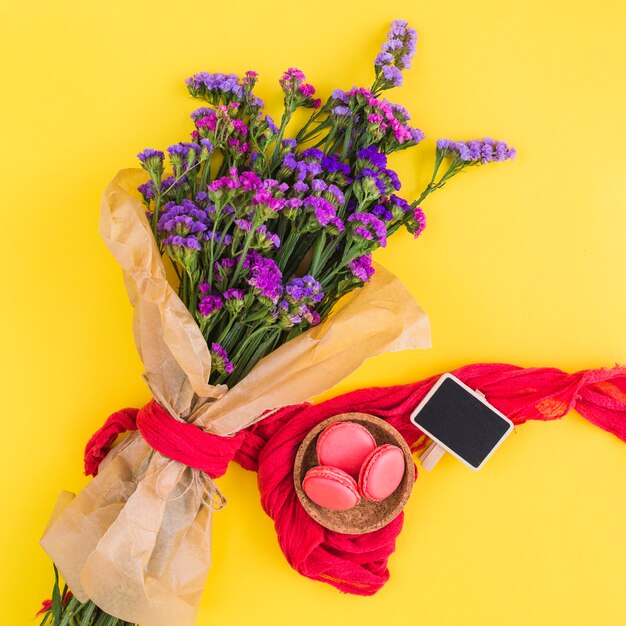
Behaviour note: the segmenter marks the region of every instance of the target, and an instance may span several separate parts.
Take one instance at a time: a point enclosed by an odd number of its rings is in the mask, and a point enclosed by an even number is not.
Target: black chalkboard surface
[[[479,469],[514,426],[512,422],[488,403],[480,394],[468,387],[451,374],[444,374],[412,414],[411,421],[440,445],[473,469]]]

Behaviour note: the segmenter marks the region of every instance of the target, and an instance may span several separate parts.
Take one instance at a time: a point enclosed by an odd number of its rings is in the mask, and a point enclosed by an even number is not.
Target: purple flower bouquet
[[[230,436],[261,418],[269,408],[303,401],[331,387],[369,356],[385,351],[429,346],[427,318],[394,276],[372,264],[372,253],[402,226],[417,238],[426,226],[421,202],[460,172],[482,164],[514,158],[514,148],[488,138],[470,142],[437,141],[431,180],[418,198],[410,202],[400,196],[400,177],[388,166],[388,154],[419,145],[425,135],[411,124],[407,109],[384,98],[382,93],[400,84],[415,52],[416,34],[404,21],[395,21],[376,59],[372,88],[336,89],[323,103],[300,69],[289,68],[279,80],[285,107],[278,125],[266,114],[262,100],[254,92],[258,74],[197,74],[186,80],[189,93],[203,104],[192,113],[191,140],[173,145],[164,152],[148,148],[139,154],[142,170],[122,171],[104,192],[101,232],[123,269],[134,312],[134,334],[150,389],[158,405],[174,418],[221,437]],[[96,477],[78,496],[65,499],[58,507],[41,542],[72,590],[68,596],[57,581],[51,602],[44,607],[42,626],[116,626],[141,622],[147,626],[192,626],[210,563],[210,533],[213,505],[222,499],[210,476],[154,450],[135,432],[105,455]],[[294,128],[293,112],[311,109],[303,126]]]

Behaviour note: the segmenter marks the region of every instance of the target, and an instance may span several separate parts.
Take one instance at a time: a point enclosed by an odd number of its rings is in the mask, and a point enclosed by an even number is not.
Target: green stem
[[[156,241],[158,241],[157,232],[157,227],[159,216],[162,199],[161,193],[157,192],[155,200],[155,206],[154,211],[152,216],[152,220],[151,224],[154,237]]]
[[[324,249],[326,241],[326,237],[323,230],[315,244],[310,268],[309,272],[312,276],[316,277],[320,263],[320,258]]]
[[[346,129],[341,156],[341,160],[345,162],[349,148],[349,144],[352,133],[354,117],[351,117]]]
[[[219,336],[218,335],[217,343],[222,344],[227,336],[230,330],[235,319],[235,317],[231,315],[225,327],[221,332]]]
[[[301,128],[296,137],[299,144],[306,142],[306,132],[309,127],[328,107],[328,102],[323,107],[312,113],[305,125]]]
[[[204,164],[203,167],[200,180],[199,190],[206,191],[206,188],[210,174],[212,158],[212,154],[209,155]]]
[[[269,160],[271,168],[274,168],[276,159],[281,147],[282,141],[286,128],[293,113],[293,109],[285,109],[281,118],[281,123],[279,128],[279,132],[277,136],[272,154]]]

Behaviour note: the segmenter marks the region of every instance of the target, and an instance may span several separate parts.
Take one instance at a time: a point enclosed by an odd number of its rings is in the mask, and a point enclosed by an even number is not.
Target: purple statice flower
[[[403,144],[407,142],[417,143],[422,140],[424,135],[421,130],[408,126],[407,121],[410,117],[405,109],[399,105],[395,105],[384,99],[378,99],[371,92],[362,89],[354,90],[358,97],[364,99],[369,108],[368,121],[378,127],[378,131],[388,134],[393,137],[398,144]]]
[[[306,183],[302,181],[297,181],[292,187],[293,191],[300,194],[306,193],[309,189],[309,185]]]
[[[255,233],[261,244],[269,244],[273,247],[277,249],[280,247],[280,239],[278,235],[268,230],[266,225],[261,225]]]
[[[173,247],[185,250],[193,251],[194,250],[200,250],[201,246],[197,238],[192,236],[188,237],[184,237],[179,235],[171,235],[166,237],[162,240],[162,244],[166,247]],[[176,255],[177,259],[178,255]]]
[[[199,144],[200,142],[200,154],[202,159],[204,159],[214,152],[214,147],[211,141],[206,138],[201,138]]]
[[[325,227],[331,226],[336,228],[338,232],[342,232],[345,228],[344,224],[337,216],[335,207],[323,197],[308,196],[304,201],[304,206],[312,210],[315,217],[320,226]]]
[[[210,131],[215,131],[217,126],[218,118],[217,113],[213,110],[209,109],[207,115],[198,118],[194,120],[196,125],[197,129],[207,129]]]
[[[282,327],[289,328],[306,322],[310,325],[316,325],[320,320],[319,314],[314,311],[314,307],[323,300],[324,294],[320,283],[312,275],[307,275],[300,278],[292,278],[285,287],[284,299],[279,301],[273,313]]]
[[[242,83],[246,85],[250,85],[253,86],[255,85],[258,79],[258,72],[250,70],[249,70],[247,71],[246,71],[243,80],[242,78]]]
[[[258,189],[262,186],[262,181],[256,173],[252,171],[244,171],[239,174],[238,177],[239,186],[245,191],[252,191]]]
[[[218,295],[212,294],[208,294],[202,297],[198,305],[198,308],[200,312],[204,317],[208,317],[223,307],[223,299]]]
[[[243,232],[250,232],[252,229],[252,223],[248,220],[241,218],[240,219],[236,219],[235,218],[234,223],[239,230]]]
[[[300,198],[291,198],[286,201],[285,208],[290,210],[294,210],[299,208],[303,205],[303,200]]]
[[[214,273],[220,280],[224,280],[230,276],[232,270],[236,267],[236,263],[235,259],[229,257],[225,257],[215,262],[213,267]]]
[[[236,266],[236,262],[234,258],[225,257],[215,263],[216,268],[217,268],[232,269]],[[216,273],[218,270],[216,269]]]
[[[341,89],[334,89],[332,92],[332,97],[333,99],[343,103],[344,104],[348,104],[350,99],[350,97],[347,92]]]
[[[345,177],[349,177],[351,172],[349,165],[339,160],[336,156],[332,155],[325,155],[322,159],[320,164],[323,170],[329,174],[338,173]]]
[[[353,234],[360,237],[365,240],[369,241],[373,240],[373,236],[371,232],[366,228],[363,226],[356,226],[353,230]]]
[[[215,179],[207,188],[209,192],[226,192],[241,189],[245,191],[250,191],[258,188],[262,185],[259,177],[254,172],[246,171],[239,173],[235,167],[229,169],[229,175]]]
[[[302,151],[302,158],[307,161],[316,161],[320,162],[326,155],[322,150],[315,148],[310,148]]]
[[[304,166],[304,172],[312,177],[320,175],[323,171],[320,162],[316,160],[305,162],[301,162],[300,165]]]
[[[384,77],[386,82],[392,87],[397,87],[402,85],[403,79],[402,73],[400,69],[393,65],[386,65],[382,67],[382,74]]]
[[[142,195],[146,202],[154,198],[154,187],[153,182],[150,181],[138,186],[137,189]]]
[[[137,156],[141,163],[145,165],[154,160],[160,161],[162,163],[164,159],[164,154],[162,151],[151,149],[145,149],[137,155]]]
[[[397,51],[401,49],[402,47],[402,43],[399,39],[391,39],[387,40],[383,46],[388,50]]]
[[[311,189],[314,191],[321,192],[325,191],[328,187],[327,183],[321,179],[313,179],[311,182]]]
[[[183,199],[179,205],[172,201],[165,203],[157,224],[158,231],[165,245],[182,245],[178,239],[173,239],[174,235],[181,237],[186,241],[185,247],[201,249],[201,246],[198,239],[202,237],[202,233],[208,230],[210,222],[205,210],[201,209],[191,200]],[[195,243],[190,243],[189,239],[195,239]]]
[[[396,172],[390,168],[386,168],[382,173],[388,180],[391,186],[395,191],[399,191],[401,187],[401,182]]]
[[[194,122],[200,119],[214,114],[214,110],[208,107],[201,107],[191,112],[190,116]]]
[[[316,108],[320,107],[321,101],[313,98],[316,90],[312,85],[305,82],[306,78],[303,72],[297,68],[288,68],[279,80],[280,85],[285,97],[285,104],[288,109],[293,109],[302,106]]]
[[[236,189],[240,187],[239,180],[229,176],[222,176],[224,177],[217,178],[210,183],[207,188],[209,192],[217,192],[225,190],[226,191]]]
[[[411,141],[415,142],[417,144],[424,140],[426,134],[422,130],[411,126],[406,126],[411,137]]]
[[[372,214],[376,216],[385,222],[389,222],[393,220],[393,214],[387,207],[382,204],[376,204],[371,210]]]
[[[330,202],[339,206],[343,205],[345,202],[345,196],[342,190],[334,184],[330,184],[328,187],[327,192],[325,196]]]
[[[324,294],[321,284],[311,275],[306,275],[300,278],[292,278],[286,286],[285,291],[287,297],[292,303],[312,305],[317,304],[322,301]]]
[[[386,239],[387,228],[385,223],[375,215],[370,213],[354,213],[348,218],[348,222],[353,223],[353,233],[366,239],[370,240],[375,236],[380,246],[385,247],[387,242]],[[364,229],[367,233],[367,235],[362,234]]]
[[[246,279],[249,285],[255,289],[260,297],[269,299],[275,304],[283,293],[282,275],[281,271],[273,260],[262,256],[255,251],[251,251],[243,264],[249,269],[249,275]]]
[[[380,52],[375,58],[375,63],[374,61],[376,67],[382,67],[389,64],[393,63],[394,59],[393,53],[385,52]]]
[[[262,207],[266,207],[271,212],[280,211],[284,206],[285,202],[284,198],[275,198],[271,190],[272,186],[268,185],[269,188],[263,188],[256,191],[250,202],[252,206],[256,205],[256,210]],[[280,193],[281,190],[277,188],[281,187],[280,186],[277,181],[272,181],[268,178],[263,184],[270,182],[276,182],[275,186]]]
[[[472,164],[484,164],[492,162],[501,162],[506,160],[515,158],[516,150],[504,142],[485,137],[481,140],[474,140],[465,142],[446,139],[439,139],[437,142],[437,151],[444,156],[450,157],[463,163]]]
[[[469,156],[468,160],[473,161],[481,161],[483,154],[483,149],[482,151],[483,146],[480,141],[474,140],[475,141],[470,141],[465,144],[469,152]]]
[[[282,146],[291,150],[295,150],[297,146],[297,141],[291,138],[287,138],[282,140],[281,144]]]
[[[148,172],[153,182],[157,184],[160,182],[164,169],[164,152],[152,149],[145,149],[137,155],[138,158],[143,169]]]
[[[374,268],[372,266],[371,253],[366,255],[358,256],[348,264],[348,267],[353,276],[364,283],[368,282],[375,272]]]
[[[495,142],[494,152],[493,156],[495,161],[500,162],[507,160],[509,158],[514,158],[515,154],[515,148],[509,148],[506,142],[500,141]]]
[[[244,136],[247,135],[249,129],[248,128],[247,124],[241,120],[236,119],[232,119],[232,126],[235,131]]]
[[[284,91],[290,90],[294,90],[298,88],[306,79],[305,75],[300,69],[296,68],[290,68],[284,72],[282,76],[279,80],[279,83]]]
[[[395,116],[401,118],[405,122],[409,121],[411,118],[409,111],[402,105],[398,103],[393,103],[389,102],[389,106],[390,106]]]
[[[242,300],[245,295],[245,290],[236,288],[231,288],[224,291],[223,296],[225,300]]]
[[[383,180],[382,181],[377,172],[370,168],[365,168],[359,172],[354,188],[355,193],[358,198],[362,200],[369,199],[374,199],[387,194],[387,187]]]
[[[339,117],[349,117],[351,114],[351,110],[348,106],[342,105],[337,105],[331,109],[331,113],[336,116]]]
[[[312,85],[308,84],[304,84],[299,87],[299,91],[304,97],[309,98],[313,95],[315,94],[315,89]]]
[[[290,328],[305,323],[311,326],[317,325],[321,320],[320,315],[310,307],[306,305],[294,305],[286,300],[281,300],[272,315],[278,320],[279,325],[285,328]]]
[[[189,234],[189,230],[187,226],[179,227],[178,225],[170,231],[160,231],[161,242],[164,252],[174,261],[180,264],[189,273],[197,271],[199,252],[202,248],[197,234]]]
[[[228,246],[233,243],[233,235],[223,233],[218,231],[207,230],[202,237],[205,242],[213,242],[217,243],[221,245]]]
[[[167,149],[169,157],[175,172],[179,175],[184,168],[190,168],[197,163],[202,150],[201,146],[195,142],[189,143],[180,142],[180,143],[169,146]]]
[[[183,176],[179,177],[170,176],[163,179],[161,188],[164,193],[169,191],[178,189],[182,186],[187,182],[187,177]]]
[[[357,152],[357,159],[362,162],[360,166],[379,169],[385,169],[387,165],[387,157],[384,152],[382,152],[374,145],[370,145],[369,147],[362,149]]]
[[[221,344],[214,342],[211,345],[210,353],[213,361],[214,368],[220,373],[231,374],[234,370],[234,366],[230,360],[227,352]]]
[[[375,64],[377,69],[381,68],[383,72],[385,67],[394,67],[401,70],[410,68],[412,59],[415,54],[416,48],[417,34],[415,30],[409,27],[407,22],[403,20],[396,20],[391,24],[391,28],[387,35],[387,39],[381,47],[381,53],[376,57]]]
[[[262,180],[261,187],[261,191],[256,193],[255,198],[259,197],[259,202],[266,202],[271,196],[271,190],[278,188],[281,184],[278,180],[269,178]],[[259,194],[265,194],[265,193],[269,194],[265,197]]]
[[[388,207],[393,215],[396,219],[400,219],[405,216],[407,212],[411,210],[410,204],[404,199],[392,193],[389,198]]]
[[[167,151],[171,158],[173,156],[179,156],[182,158],[186,158],[189,152],[190,148],[190,144],[185,143],[181,142],[180,143],[167,147]]]
[[[265,115],[265,121],[271,133],[276,135],[279,133],[279,129],[275,122],[274,121],[269,115]]]
[[[413,217],[415,221],[416,228],[413,233],[414,237],[418,237],[424,229],[426,225],[426,220],[425,215],[421,207],[415,207],[413,211]]]
[[[298,163],[296,156],[293,152],[288,152],[284,155],[282,163],[282,167],[287,169],[289,171],[293,171],[297,169]]]
[[[277,320],[279,325],[284,328],[290,328],[299,324],[302,322],[303,318],[299,309],[302,307],[294,307],[288,300],[280,300],[272,313],[272,317]]]
[[[185,80],[189,91],[192,96],[208,99],[211,103],[216,105],[222,101],[231,103],[234,100],[242,100],[247,92],[249,94],[251,88],[250,81],[246,82],[245,78],[242,82],[237,75],[231,74],[200,72]],[[247,90],[244,90],[244,84]]]
[[[374,125],[378,125],[383,132],[386,130],[388,125],[384,122],[384,118],[382,114],[378,113],[369,113],[367,119],[369,124]]]

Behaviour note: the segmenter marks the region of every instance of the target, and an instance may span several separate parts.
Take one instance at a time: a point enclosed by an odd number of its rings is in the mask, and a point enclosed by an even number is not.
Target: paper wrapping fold
[[[208,384],[211,362],[209,351],[197,325],[168,282],[166,272],[135,189],[146,177],[141,170],[122,170],[108,186],[103,195],[100,231],[107,245],[120,264],[134,311],[133,330],[148,385],[155,398],[175,417],[193,422],[218,436],[232,434],[256,421],[266,409],[304,401],[332,387],[369,357],[388,351],[430,347],[428,318],[395,276],[379,266],[371,283],[347,297],[332,317],[263,358],[241,382],[231,389]],[[199,473],[150,449],[137,432],[115,447],[101,465],[98,476],[74,499],[64,492],[41,541],[78,599],[91,599],[105,611],[127,621],[149,626],[193,626],[210,564],[212,508],[203,505],[203,478]]]

